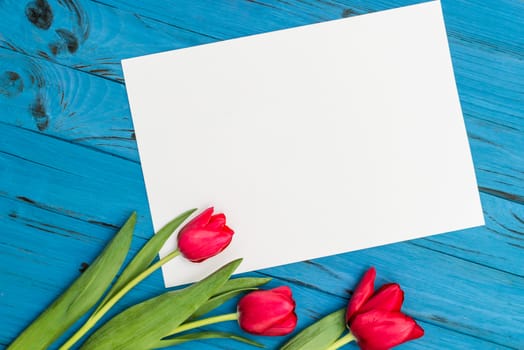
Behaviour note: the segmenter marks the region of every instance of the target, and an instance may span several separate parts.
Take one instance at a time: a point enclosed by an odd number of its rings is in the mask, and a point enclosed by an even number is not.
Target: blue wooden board
[[[26,1],[0,0],[0,347],[4,347],[78,275],[81,264],[92,260],[133,209],[140,213],[132,251],[136,251],[153,232],[120,63],[124,58],[388,9],[420,2],[412,0],[279,1],[275,0],[240,1],[190,0],[143,2],[116,0],[52,0]],[[524,349],[524,22],[524,2],[511,0],[447,0],[442,2],[455,73],[486,220],[486,226],[249,273],[273,277],[270,286],[290,284],[296,297],[300,328],[344,305],[362,272],[371,265],[378,267],[379,283],[398,281],[406,291],[405,311],[415,317],[427,331],[422,339],[403,345],[402,349]],[[117,310],[162,291],[161,273],[155,273],[118,305]],[[242,349],[251,347],[224,340],[189,343],[178,348]],[[256,338],[275,349],[287,338]],[[215,327],[220,330],[237,331],[234,322]],[[230,302],[221,309],[228,312],[235,307]]]

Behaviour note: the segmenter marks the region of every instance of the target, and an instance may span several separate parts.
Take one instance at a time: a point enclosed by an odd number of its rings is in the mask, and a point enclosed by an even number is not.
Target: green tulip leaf
[[[217,293],[200,307],[191,317],[192,319],[197,318],[209,312],[235,296],[246,291],[255,290],[260,286],[269,282],[272,278],[253,278],[248,277],[244,278],[239,278],[228,280]]]
[[[271,278],[249,277],[242,277],[240,278],[230,279],[216,292],[215,296],[218,295],[229,292],[233,290],[248,288],[255,288],[265,284],[271,281]]]
[[[175,337],[176,338],[169,338],[161,340],[153,348],[157,349],[167,347],[178,345],[189,341],[207,339],[229,339],[237,341],[261,348],[264,348],[264,345],[248,338],[237,335],[232,333],[222,332],[216,332],[206,331],[204,332],[192,333]]]
[[[246,291],[252,290],[256,290],[258,288],[245,288],[243,289],[235,290],[227,292],[211,298],[204,304],[191,316],[191,320],[192,319],[198,318],[207,313],[218,307],[228,300]]]
[[[86,350],[112,350],[135,349],[147,349],[156,346],[159,341],[171,333],[186,320],[224,284],[240,263],[242,259],[237,259],[224,266],[204,279],[184,289],[168,292],[130,307],[114,317],[101,327],[89,337],[81,349]]]
[[[345,325],[345,309],[341,309],[326,316],[303,330],[281,347],[281,350],[318,350],[325,349],[332,344],[342,335],[346,328]]]
[[[11,350],[46,349],[56,340],[72,325],[98,302],[120,269],[129,250],[136,221],[136,214],[134,212],[102,252],[83,274],[77,278],[71,286],[57,299],[27,328],[13,342],[7,349]]]
[[[98,306],[97,311],[112,297],[123,287],[147,268],[155,258],[159,251],[166,241],[171,235],[190,215],[196,211],[196,209],[192,209],[183,213],[171,221],[162,228],[152,237],[148,241],[140,250],[126,267],[104,299]]]

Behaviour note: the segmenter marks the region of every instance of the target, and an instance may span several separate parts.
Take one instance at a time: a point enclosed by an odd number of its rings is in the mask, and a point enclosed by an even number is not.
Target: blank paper
[[[200,279],[217,267],[237,257],[244,257],[239,272],[253,270],[461,229],[484,224],[471,156],[455,83],[440,2],[430,2],[407,7],[124,60],[123,68],[154,227],[158,229],[179,213],[192,207],[204,208],[213,205],[217,211],[226,213],[228,225],[236,231],[232,244],[220,255],[200,264],[189,263],[180,257],[163,268],[166,285],[172,286]],[[163,256],[176,247],[175,235],[161,251]]]

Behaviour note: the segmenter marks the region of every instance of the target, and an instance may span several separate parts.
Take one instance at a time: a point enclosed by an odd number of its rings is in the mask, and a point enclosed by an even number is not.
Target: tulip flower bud
[[[295,313],[295,302],[292,297],[291,289],[286,286],[282,286],[271,290],[255,291],[248,294],[241,299],[238,304],[238,321],[241,328],[245,331],[256,335],[277,336],[289,334],[295,329],[297,322],[297,317]]]
[[[234,231],[226,225],[226,219],[224,214],[218,214],[212,215],[214,210],[211,206],[193,219],[181,229],[178,235],[178,248],[180,252],[184,257],[193,262],[201,262],[216,255],[225,249],[231,242]]]

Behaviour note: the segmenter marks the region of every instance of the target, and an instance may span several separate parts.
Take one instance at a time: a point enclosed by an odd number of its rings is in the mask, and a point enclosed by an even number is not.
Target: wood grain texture
[[[71,68],[51,63],[46,60],[29,56],[0,48],[0,70],[5,76],[14,75],[18,78],[15,83],[8,81],[4,83],[4,90],[15,90],[9,94],[0,94],[0,103],[2,107],[2,121],[29,129],[42,132],[48,135],[66,139],[72,142],[93,147],[137,160],[135,138],[124,86]]]
[[[138,160],[124,87],[102,79],[92,79],[78,70],[106,77],[99,66],[93,69],[83,61],[97,62],[105,58],[111,61],[106,68],[117,82],[122,80],[120,58],[189,46],[216,40],[212,38],[228,38],[337,18],[342,8],[319,2],[308,6],[300,2],[284,5],[286,10],[243,1],[235,2],[235,6],[229,7],[219,2],[201,2],[195,3],[178,2],[176,7],[168,2],[151,7],[108,2],[108,6],[87,1],[81,5],[99,21],[96,26],[102,34],[91,28],[84,54],[82,46],[73,54],[69,53],[53,57],[38,54],[36,47],[49,42],[48,33],[33,26],[24,16],[22,3],[0,2],[0,11],[7,11],[8,6],[21,16],[9,16],[18,24],[4,22],[2,45],[8,49],[0,53],[0,69],[3,73],[4,88],[0,87],[0,105],[8,110],[3,120],[132,159]],[[522,3],[506,2],[507,11],[499,11],[499,3],[471,2],[458,5],[454,2],[444,2],[443,7],[450,38],[450,46],[460,96],[481,191],[493,194],[522,203],[524,199],[524,151],[522,119],[523,111],[524,72],[522,68],[524,31],[516,19],[506,14],[522,12]],[[357,5],[354,15],[407,4],[377,2]],[[191,29],[177,29],[192,18],[193,25],[199,25],[204,34]],[[235,35],[229,32],[220,34],[212,31],[222,27],[232,31],[231,26],[242,26]],[[136,21],[138,15],[156,23],[150,28]],[[112,52],[105,45],[108,41],[120,49]],[[254,18],[263,25],[260,29],[252,23]],[[176,26],[167,24],[165,16],[169,16]],[[56,17],[56,26],[67,27]],[[80,95],[76,86],[80,86],[87,92]],[[25,48],[14,45],[14,41],[24,44]],[[508,162],[496,162],[495,159],[508,159]],[[123,32],[120,22],[127,23]],[[490,24],[480,31],[482,23]],[[31,32],[34,40],[26,39]],[[62,6],[50,2],[53,8]],[[183,6],[193,6],[190,12]],[[13,69],[20,62],[24,62],[19,68]],[[17,49],[18,55],[8,52]],[[47,63],[57,61],[60,65]],[[104,35],[111,36],[110,42]],[[132,37],[133,45],[128,44]]]
[[[120,63],[123,58],[383,10],[420,2],[404,0],[303,1],[293,0],[222,1],[202,0],[135,2],[120,0],[50,0],[26,1],[0,0],[0,289],[0,347],[4,346],[79,274],[83,264],[91,261],[133,209],[140,213],[132,251],[136,251],[152,233],[146,197]],[[269,287],[290,283],[297,300],[300,328],[343,305],[362,272],[372,264],[379,269],[379,283],[399,281],[406,290],[406,311],[416,317],[427,331],[424,338],[400,347],[406,349],[524,349],[524,66],[524,29],[520,14],[524,13],[524,2],[508,0],[442,1],[456,78],[475,166],[487,226],[264,270],[250,274],[275,277]],[[156,272],[118,305],[118,309],[161,292],[161,274]],[[250,347],[223,340],[183,344],[179,349],[245,349]],[[284,338],[255,338],[275,349]],[[233,331],[238,328],[232,322],[215,329]],[[232,302],[221,309],[229,311],[235,306]]]
[[[176,26],[163,23],[92,1],[64,0],[19,1],[14,0],[0,1],[0,13],[6,14],[0,24],[0,46],[34,57],[38,57],[112,80],[123,82],[120,60],[127,57],[205,43],[212,39],[179,28]],[[47,27],[43,27],[37,23],[47,10],[48,14],[46,19],[49,23]],[[38,14],[33,17],[27,13],[32,10]]]

